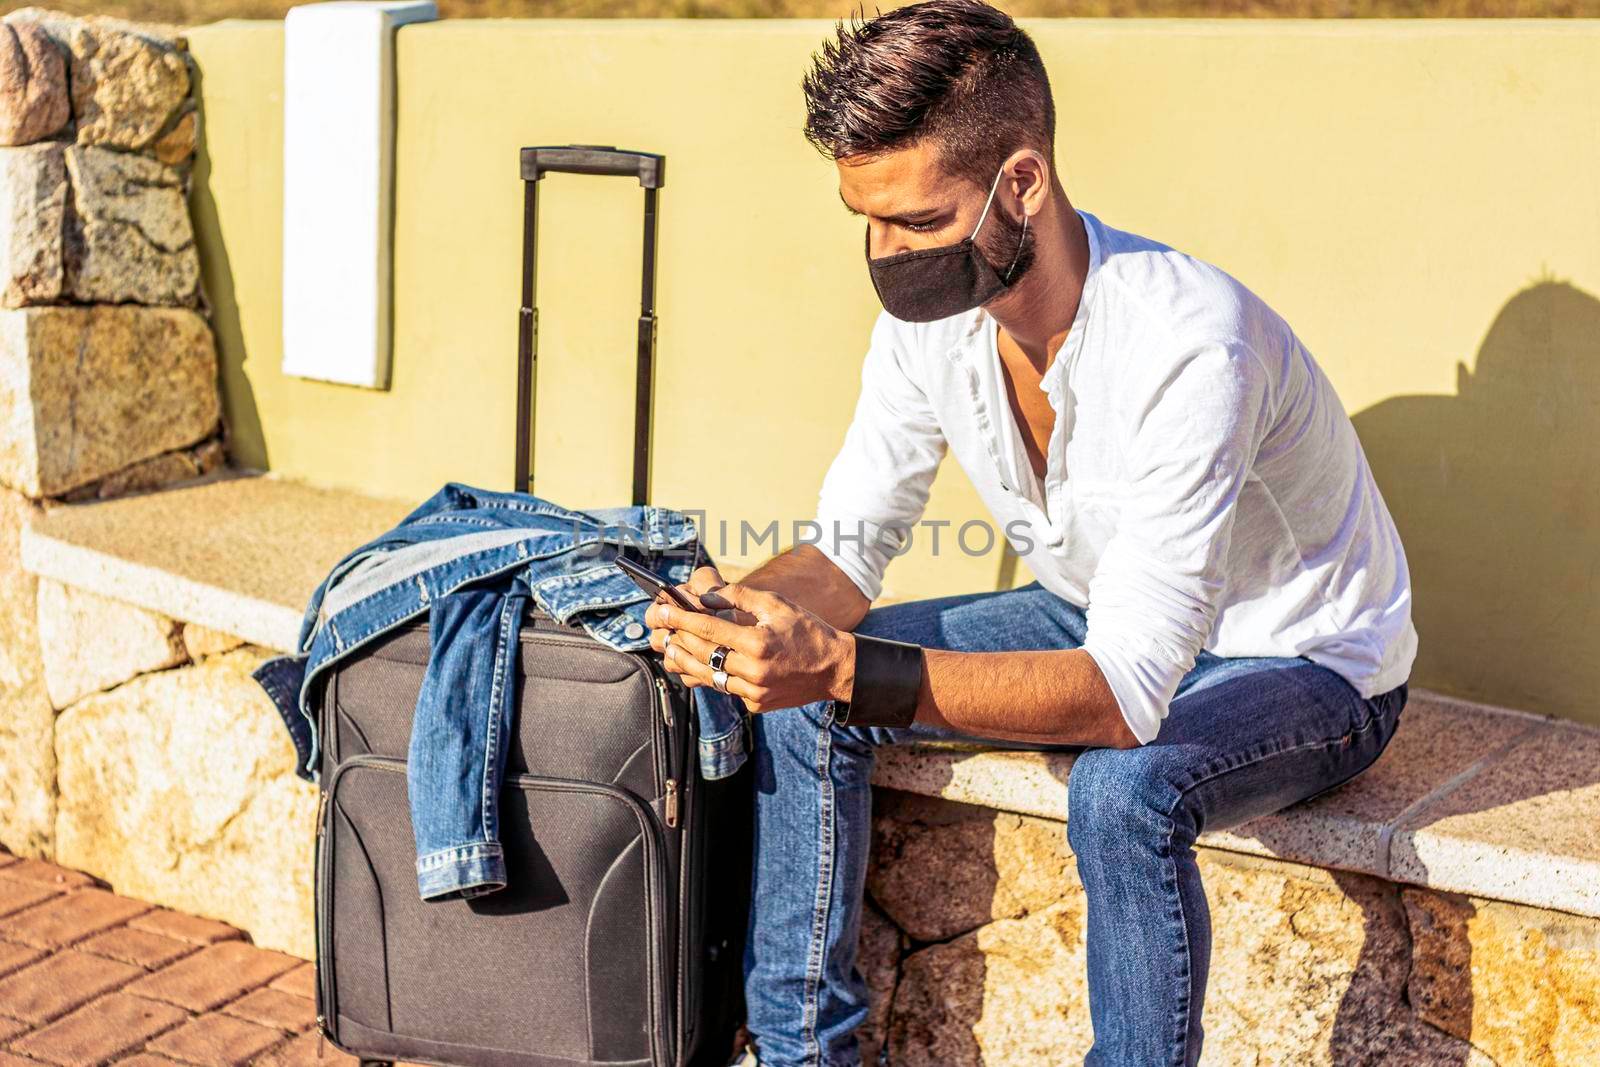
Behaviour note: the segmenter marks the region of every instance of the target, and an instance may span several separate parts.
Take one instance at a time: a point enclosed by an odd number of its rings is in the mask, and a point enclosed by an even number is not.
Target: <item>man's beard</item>
[[[984,227],[988,232],[977,242],[979,251],[1008,288],[1013,287],[1026,275],[1035,258],[1035,231],[1031,225],[1024,230],[1023,224],[1012,220],[1002,212],[994,212],[995,219],[993,227]]]

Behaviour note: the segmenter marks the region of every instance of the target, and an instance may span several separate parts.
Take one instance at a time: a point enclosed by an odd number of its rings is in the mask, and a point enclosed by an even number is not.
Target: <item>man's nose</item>
[[[905,243],[903,234],[897,234],[896,228],[884,223],[868,223],[868,256],[873,259],[884,258],[908,250],[913,247]]]

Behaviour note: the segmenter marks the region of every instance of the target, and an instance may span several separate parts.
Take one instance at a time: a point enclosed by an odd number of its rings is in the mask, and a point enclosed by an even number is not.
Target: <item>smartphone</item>
[[[642,589],[654,598],[663,595],[673,603],[684,610],[699,613],[707,613],[692,602],[680,592],[663,576],[619,555],[613,562]]]

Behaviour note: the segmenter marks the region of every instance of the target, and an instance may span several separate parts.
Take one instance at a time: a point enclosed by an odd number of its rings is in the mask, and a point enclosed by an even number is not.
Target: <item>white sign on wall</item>
[[[390,372],[391,230],[395,115],[394,36],[401,25],[438,18],[433,0],[337,0],[293,7],[286,15],[284,84],[283,369],[285,374],[374,388],[388,388]]]

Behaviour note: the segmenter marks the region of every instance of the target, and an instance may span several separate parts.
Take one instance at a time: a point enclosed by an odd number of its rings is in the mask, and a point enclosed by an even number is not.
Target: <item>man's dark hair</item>
[[[981,0],[927,0],[862,19],[859,11],[836,23],[837,39],[825,41],[802,82],[807,107],[806,138],[827,158],[880,154],[931,138],[945,171],[987,188],[1003,160],[1019,147],[1031,147],[1053,160],[1055,114],[1046,71],[1031,37],[1005,13]]]

